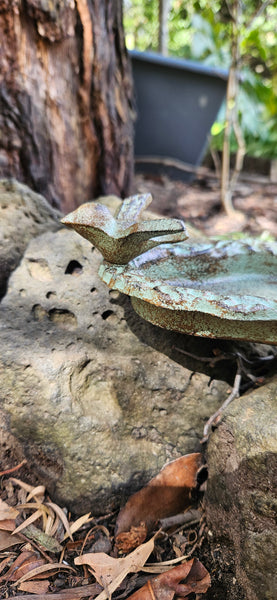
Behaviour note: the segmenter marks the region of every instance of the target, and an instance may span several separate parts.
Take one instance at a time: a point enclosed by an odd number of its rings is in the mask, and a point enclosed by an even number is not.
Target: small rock
[[[95,541],[89,549],[89,552],[96,553],[102,552],[103,553],[109,554],[112,548],[112,544],[110,539],[106,536],[102,535],[99,539]]]

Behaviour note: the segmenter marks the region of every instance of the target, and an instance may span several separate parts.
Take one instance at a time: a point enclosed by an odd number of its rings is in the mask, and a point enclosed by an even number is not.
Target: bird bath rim
[[[176,219],[137,221],[152,199],[148,194],[127,198],[122,204],[115,219],[104,206],[85,204],[63,219],[63,223],[74,229],[101,250],[105,258],[99,269],[99,276],[108,286],[130,296],[135,310],[145,319],[164,328],[205,337],[236,339],[273,344],[277,344],[277,242],[263,242],[259,239],[184,241],[188,236],[183,222]]]
[[[224,280],[224,271],[221,266],[225,260],[237,262],[239,257],[265,257],[268,262],[271,258],[276,264],[276,277],[266,276],[277,287],[277,242],[266,243],[249,239],[245,241],[231,241],[187,242],[173,245],[169,244],[158,246],[134,259],[126,265],[113,265],[105,261],[100,265],[99,276],[107,285],[127,295],[141,299],[172,311],[176,310],[185,311],[198,311],[228,319],[254,320],[258,318],[264,320],[277,319],[277,297],[268,299],[259,294],[247,294],[242,290],[236,294],[227,294],[223,283],[221,292],[214,292],[205,286],[205,273],[201,280],[197,278],[197,272],[199,261],[203,263],[207,257],[213,260],[219,267],[214,275],[213,281],[218,284],[222,275]],[[167,277],[159,277],[151,276],[151,267],[158,272],[172,260],[181,260],[182,270],[179,283],[171,280]],[[195,267],[196,272],[194,281],[187,276],[186,265],[192,273],[193,260],[197,261]],[[256,278],[259,274],[254,271],[251,275]],[[245,276],[248,284],[251,277]],[[184,276],[185,285],[181,282]]]

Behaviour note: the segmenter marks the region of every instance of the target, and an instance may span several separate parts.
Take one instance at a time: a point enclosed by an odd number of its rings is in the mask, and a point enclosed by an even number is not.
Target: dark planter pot
[[[169,170],[171,176],[179,175],[186,179],[190,176],[175,167],[166,166],[164,159],[172,159],[195,166],[201,164],[208,142],[209,132],[225,96],[228,73],[227,70],[211,68],[196,62],[164,56],[154,53],[130,51],[132,64],[137,110],[137,119],[135,125],[135,154],[138,159],[137,164],[154,172],[160,171],[164,172]],[[153,160],[151,164],[150,157],[162,158],[163,164]],[[141,161],[144,156],[146,161]]]

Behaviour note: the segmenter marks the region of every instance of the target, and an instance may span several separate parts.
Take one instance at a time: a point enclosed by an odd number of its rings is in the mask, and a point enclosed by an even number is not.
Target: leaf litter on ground
[[[3,500],[0,500],[0,597],[13,597],[23,600],[34,598],[38,600],[73,600],[85,597],[104,600],[116,592],[118,598],[130,598],[140,600],[172,600],[174,596],[184,597],[191,593],[203,594],[210,585],[209,573],[198,559],[190,557],[199,543],[198,534],[194,531],[192,543],[187,536],[174,531],[167,535],[159,530],[159,523],[172,522],[171,516],[178,515],[177,523],[184,522],[177,513],[189,511],[193,503],[193,496],[197,486],[197,476],[202,463],[201,454],[195,453],[178,458],[166,465],[156,477],[129,499],[119,514],[115,526],[117,536],[113,537],[114,524],[109,521],[115,515],[109,515],[98,518],[91,517],[89,512],[73,521],[68,512],[52,501],[43,485],[32,486],[22,480],[11,477],[2,479]],[[163,561],[161,557],[169,551],[164,545],[170,547],[172,559]],[[101,547],[109,547],[108,553],[96,551]],[[156,563],[147,562],[151,554]],[[147,540],[154,527],[156,532]]]
[[[149,483],[135,494],[131,496],[119,514],[116,525],[116,532],[117,536],[123,532],[129,531],[131,527],[138,526],[144,522],[149,532],[160,519],[179,513],[190,507],[192,500],[192,493],[197,487],[197,474],[202,464],[202,455],[199,453],[193,453],[178,458],[164,466],[157,476],[151,479]]]

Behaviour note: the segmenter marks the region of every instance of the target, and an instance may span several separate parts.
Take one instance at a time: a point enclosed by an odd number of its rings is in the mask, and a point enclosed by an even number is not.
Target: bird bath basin
[[[151,201],[151,195],[140,195],[124,200],[115,219],[105,206],[87,203],[65,217],[62,222],[75,230],[99,248],[105,259],[100,266],[99,276],[108,286],[130,296],[134,309],[140,316],[154,324],[167,329],[198,336],[252,341],[277,345],[277,242],[263,242],[257,239],[233,240],[184,241],[188,236],[183,222],[176,219],[163,219],[138,221],[141,214]]]

